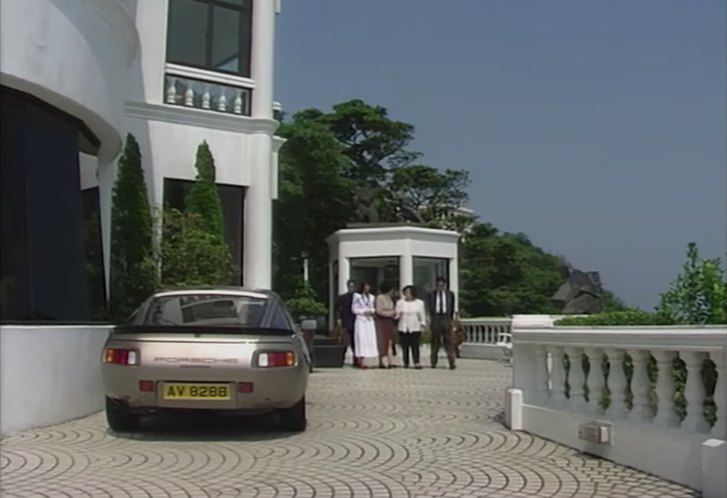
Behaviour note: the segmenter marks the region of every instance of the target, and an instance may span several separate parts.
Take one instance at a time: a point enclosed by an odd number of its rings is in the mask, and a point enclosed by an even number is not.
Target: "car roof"
[[[239,286],[204,286],[200,287],[171,289],[165,289],[157,292],[151,297],[164,297],[182,295],[191,295],[209,293],[213,293],[222,295],[254,297],[262,299],[278,298],[276,293],[268,289],[262,289]]]

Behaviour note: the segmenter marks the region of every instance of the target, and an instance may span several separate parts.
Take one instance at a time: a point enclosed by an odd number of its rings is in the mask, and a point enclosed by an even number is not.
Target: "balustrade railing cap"
[[[515,329],[522,328],[552,328],[554,324],[554,319],[549,315],[513,315],[512,320],[512,328]]]

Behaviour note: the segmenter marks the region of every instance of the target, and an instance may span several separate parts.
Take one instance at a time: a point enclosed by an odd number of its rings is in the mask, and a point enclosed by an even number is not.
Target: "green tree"
[[[213,155],[205,140],[197,149],[195,166],[197,171],[196,180],[185,200],[186,211],[197,214],[201,217],[204,227],[209,233],[223,238],[223,218],[220,198],[215,181],[216,173]]]
[[[414,164],[395,168],[391,173],[390,181],[386,184],[389,190],[405,199],[409,205],[418,210],[428,219],[435,219],[448,214],[464,205],[468,198],[466,190],[470,183],[468,171],[449,169],[442,171],[430,166]]]
[[[325,305],[321,303],[314,289],[300,277],[297,283],[296,289],[292,297],[286,300],[286,306],[296,322],[306,319],[316,319],[327,314],[327,309]]]
[[[683,265],[681,273],[677,275],[667,291],[660,296],[660,302],[656,311],[665,321],[677,324],[722,324],[727,323],[727,314],[725,310],[725,304],[727,296],[724,274],[720,259],[702,259],[696,243],[689,242],[686,253],[686,261]]]
[[[209,232],[206,221],[198,214],[193,212],[184,212],[168,207],[163,213],[162,222],[163,227],[160,253],[162,286],[166,288],[182,288],[187,287],[228,285],[235,271],[229,249],[225,242],[217,235]]]
[[[560,272],[561,261],[557,256],[550,254],[535,246],[522,234],[500,233],[498,229],[487,223],[475,223],[460,245],[460,307],[467,316],[505,316],[518,313],[556,313],[550,298],[562,283],[563,278]]]
[[[312,119],[309,112],[295,114],[291,121],[283,124],[278,133],[287,140],[279,156],[280,177],[279,198],[274,206],[275,262],[276,269],[274,279],[275,287],[283,297],[292,297],[298,287],[298,278],[302,271],[302,256],[305,252],[311,256],[311,286],[321,296],[325,296],[328,288],[326,263],[328,258],[327,236],[346,225],[350,218],[353,207],[354,182],[345,176],[349,162],[344,153],[345,149],[336,139],[325,124],[317,119]]]
[[[134,136],[130,134],[127,137],[124,150],[118,164],[118,171],[112,194],[110,273],[110,300],[112,317],[116,319],[124,318],[155,290],[157,282],[153,248],[152,219],[139,146]]]

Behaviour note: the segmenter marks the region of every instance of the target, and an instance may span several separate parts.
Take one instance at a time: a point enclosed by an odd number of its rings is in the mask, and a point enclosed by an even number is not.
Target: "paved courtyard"
[[[583,455],[566,448],[526,434],[509,432],[501,425],[502,393],[510,378],[510,368],[490,361],[462,360],[457,370],[351,370],[322,370],[312,375],[309,393],[309,431],[298,435],[279,434],[268,419],[214,419],[178,417],[170,420],[152,421],[139,434],[118,436],[108,432],[103,413],[51,428],[27,432],[3,439],[0,460],[2,497],[262,497],[527,497],[685,497],[699,494],[636,471]]]

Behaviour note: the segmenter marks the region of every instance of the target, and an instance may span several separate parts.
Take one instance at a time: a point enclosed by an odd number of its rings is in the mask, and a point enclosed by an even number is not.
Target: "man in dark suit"
[[[335,313],[337,318],[337,326],[346,330],[348,342],[355,359],[354,325],[355,321],[355,315],[353,314],[352,307],[353,296],[355,292],[355,283],[352,279],[347,282],[347,292],[338,296],[336,303]]]
[[[436,278],[436,288],[427,297],[427,306],[430,319],[431,341],[431,367],[436,368],[438,360],[439,350],[443,346],[447,355],[450,370],[456,368],[455,361],[455,349],[452,331],[454,315],[455,315],[455,296],[453,292],[447,288],[447,280],[442,276]]]

